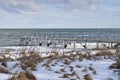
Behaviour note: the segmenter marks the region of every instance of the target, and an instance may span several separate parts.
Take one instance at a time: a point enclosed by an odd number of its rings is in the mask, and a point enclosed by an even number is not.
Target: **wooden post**
[[[111,43],[111,48],[113,48],[112,44],[114,43],[112,41]]]
[[[43,31],[41,34],[41,41],[43,44]]]
[[[85,34],[84,38],[85,36],[85,46],[87,49],[87,43],[86,45],[87,41],[87,36]]]
[[[76,49],[76,44],[75,43],[76,43],[74,38],[74,49],[75,47]]]
[[[64,46],[65,42],[64,44],[64,38],[63,41],[63,48]]]
[[[46,33],[46,43],[48,43],[47,32]]]
[[[99,41],[97,41],[96,46],[97,50],[99,47]]]

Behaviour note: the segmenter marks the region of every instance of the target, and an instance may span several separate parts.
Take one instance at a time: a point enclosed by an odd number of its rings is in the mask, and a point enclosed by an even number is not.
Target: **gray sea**
[[[47,37],[52,38],[85,38],[82,36],[84,36],[89,39],[93,38],[94,36],[94,39],[100,39],[109,40],[113,40],[120,41],[120,28],[107,28],[101,29],[103,28],[98,29],[98,28],[79,29],[78,28],[76,29],[0,29],[0,46],[8,46],[19,45],[19,41],[21,36],[34,37],[39,37],[41,39],[47,36]]]

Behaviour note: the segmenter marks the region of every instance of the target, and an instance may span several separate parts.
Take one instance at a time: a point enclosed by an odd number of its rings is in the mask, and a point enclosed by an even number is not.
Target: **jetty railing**
[[[77,32],[71,33],[73,32],[48,32],[50,33],[46,32],[39,32],[41,33],[37,33],[35,34],[30,36],[26,35],[21,35],[19,43],[21,45],[39,45],[39,43],[46,44],[50,42],[58,44],[62,44],[75,43],[81,43],[85,42],[83,43],[90,42],[94,42],[99,43],[97,42],[102,43],[120,43],[120,35],[116,34],[106,33],[102,33],[96,32],[98,33],[88,32],[82,32],[84,33]]]
[[[76,43],[83,43],[90,42],[90,43],[94,42],[99,43],[97,42],[101,43],[99,42],[104,43],[120,43],[120,35],[118,33],[114,33],[98,32],[39,32],[35,33],[22,33],[16,36],[15,35],[9,36],[2,36],[0,39],[1,45],[0,43],[1,47],[3,45],[7,46],[12,45],[39,45],[41,42],[44,46],[45,45],[50,42],[52,42],[54,44],[59,44],[57,45],[61,44]]]

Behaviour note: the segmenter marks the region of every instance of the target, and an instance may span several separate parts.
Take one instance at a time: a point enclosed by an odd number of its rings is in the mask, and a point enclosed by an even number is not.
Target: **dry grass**
[[[23,48],[20,53],[21,57],[26,57],[27,56],[34,57],[38,57],[39,56],[39,52],[37,51],[34,50],[36,49],[30,50],[29,48],[29,51],[25,51],[27,50]]]
[[[36,64],[32,62],[27,63],[21,64],[22,69],[24,70],[28,70],[29,69],[35,71],[36,69]]]
[[[80,65],[76,65],[77,68],[82,68],[82,66]]]
[[[6,62],[2,62],[1,64],[2,66],[7,67],[7,63]]]
[[[89,68],[89,70],[93,71],[95,69],[91,66],[87,67]]]
[[[70,61],[66,60],[64,60],[64,64],[69,65],[70,63]]]
[[[45,60],[46,61],[42,66],[49,70],[56,65],[57,65],[57,62],[60,62],[60,60],[63,64],[62,68],[60,69],[60,73],[64,73],[62,77],[63,78],[68,78],[72,80],[81,80],[77,73],[73,70],[75,70],[74,67],[70,66],[70,64],[71,62],[76,60],[79,59],[81,61],[85,58],[89,60],[102,56],[107,57],[105,56],[110,57],[114,56],[112,55],[114,54],[106,50],[99,50],[101,51],[95,54],[96,55],[91,55],[90,52],[87,52],[83,54],[78,54],[77,50],[75,55],[75,51],[70,51],[68,54],[70,55],[67,55],[67,53],[63,55],[59,56],[59,52],[57,51],[51,51],[53,52],[49,53],[49,56],[42,58],[39,56],[39,52],[35,51],[35,49],[31,50],[30,49],[27,53],[24,48],[20,53],[21,54],[21,58],[17,59],[17,60],[21,62],[21,64],[17,64],[13,67],[14,69],[17,65],[21,65],[21,67],[24,71],[29,70],[34,70],[32,71],[36,70],[36,65],[41,62]],[[32,73],[30,72],[21,72],[19,73],[14,75],[8,80],[36,80],[36,79]],[[89,72],[90,70],[93,74],[97,74],[97,71],[91,66],[87,67],[83,67],[83,68],[82,72],[85,73]],[[5,67],[7,67],[6,61],[9,61],[9,58],[4,57],[1,61],[3,62],[1,64]],[[87,80],[93,80],[89,74],[85,74],[87,75],[84,75],[84,79]],[[120,61],[113,65],[116,65],[115,68],[119,68],[120,70]],[[10,72],[4,69],[5,70],[1,69],[0,68],[0,72],[7,73],[7,74],[10,73]],[[66,65],[68,69],[69,68],[71,73],[67,73],[66,74],[67,70],[65,67]],[[76,65],[76,68],[80,68],[83,66],[81,65]],[[116,53],[118,53],[120,52],[120,51],[116,49]],[[73,79],[73,76],[76,76],[77,79]],[[51,62],[54,62],[55,60],[56,62],[55,64]],[[119,54],[115,55],[117,56]]]
[[[115,55],[109,51],[103,50],[99,52],[98,52],[94,55],[93,55],[95,59],[95,57],[99,57],[103,56],[105,60],[106,59],[110,59]]]
[[[71,66],[69,66],[71,72],[72,72],[74,68]]]
[[[59,70],[62,72],[66,72],[65,69],[66,68],[63,68]]]
[[[36,80],[36,77],[29,71],[25,71],[27,72],[21,72],[17,74],[15,74],[8,80]]]
[[[31,47],[27,53],[25,50],[26,49],[22,49],[21,53],[20,51],[21,58],[17,59],[18,60],[21,62],[21,66],[23,70],[27,70],[28,69],[32,70],[36,70],[36,64],[41,62],[41,61],[44,59],[39,56],[39,52],[35,50],[35,49],[34,47],[31,51]]]
[[[109,77],[105,80],[113,80],[113,79]]]
[[[94,69],[92,73],[96,75],[97,73],[98,72]]]
[[[81,79],[75,71],[74,70],[71,74],[69,73],[68,73],[63,74],[63,76],[59,78],[67,78],[71,80],[81,80]]]
[[[116,50],[115,55],[118,60],[120,60],[120,47],[116,47],[115,50]]]
[[[113,63],[110,67],[109,65],[109,69],[120,69],[120,61],[116,61],[116,63]]]
[[[16,68],[16,67],[21,64],[17,63],[13,66],[12,70],[13,69]]]
[[[13,60],[14,59],[5,57],[1,59],[0,58],[0,62],[2,62],[13,61]]]
[[[109,69],[120,69],[120,47],[116,47],[115,49],[116,51],[114,55],[115,55],[116,59],[116,63],[115,63],[110,66],[109,65]]]
[[[10,74],[11,72],[5,68],[0,66],[0,73],[3,73]]]
[[[114,54],[108,51],[103,51],[105,50],[101,51],[97,53],[96,52],[96,56],[112,56]]]
[[[83,72],[87,72],[87,67],[84,67],[82,71]]]
[[[36,77],[31,73],[33,72],[27,71],[25,73],[26,77],[30,80],[36,80]]]
[[[50,67],[48,63],[47,65],[46,63],[41,66],[45,67]]]
[[[87,68],[91,71],[92,71],[92,73],[96,75],[97,73],[97,72],[91,65]]]
[[[22,49],[20,53],[21,56],[23,57],[27,56],[26,50],[24,49]]]
[[[31,69],[32,70],[36,70],[36,64],[42,62],[44,60],[40,57],[24,57],[20,59],[21,65],[23,70]]]
[[[35,51],[31,51],[27,54],[29,54],[29,57],[39,57],[39,52]]]
[[[52,51],[51,53],[53,54],[50,54],[54,57],[56,57],[60,54],[56,51]]]
[[[87,74],[85,75],[84,76],[84,80],[93,80],[91,76],[89,75],[91,74]]]
[[[108,50],[113,48],[105,47],[103,48],[94,48],[90,50]]]

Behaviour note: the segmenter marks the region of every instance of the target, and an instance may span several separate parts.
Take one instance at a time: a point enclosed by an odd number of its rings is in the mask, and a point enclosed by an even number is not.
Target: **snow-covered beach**
[[[118,74],[109,68],[112,64],[116,62],[115,59],[115,57],[110,54],[113,54],[117,51],[114,49],[109,49],[105,48],[105,46],[101,44],[100,47],[103,49],[98,50],[94,50],[95,46],[96,47],[95,43],[87,43],[87,48],[86,50],[83,46],[83,44],[77,44],[76,42],[76,48],[73,48],[73,44],[70,45],[65,48],[64,49],[62,45],[55,46],[57,47],[52,46],[52,45],[48,47],[46,46],[16,46],[0,47],[0,49],[1,57],[0,55],[1,63],[0,61],[1,69],[7,70],[7,72],[3,71],[1,71],[0,76],[0,80],[8,80],[8,79],[12,80],[13,76],[15,76],[18,78],[17,76],[22,72],[29,71],[35,76],[36,80],[118,80]],[[100,53],[102,54],[102,52],[106,52],[108,54],[104,55],[101,55],[97,56],[96,54]],[[85,79],[85,75],[89,76],[89,79]],[[33,80],[35,79],[30,79]],[[106,45],[108,45],[107,43]],[[111,55],[108,55],[109,54]],[[29,63],[31,64],[28,64]]]
[[[0,80],[120,80],[120,0],[0,0]]]

